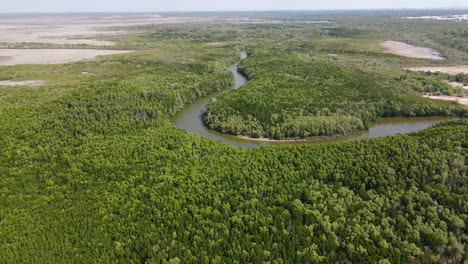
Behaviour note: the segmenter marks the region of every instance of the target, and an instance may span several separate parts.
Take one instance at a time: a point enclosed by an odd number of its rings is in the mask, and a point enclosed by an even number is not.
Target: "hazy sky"
[[[434,8],[459,6],[468,7],[468,0],[232,0],[228,1],[222,0],[15,0],[11,1],[7,0],[2,0],[0,7],[0,13],[25,12],[136,12],[181,11],[208,11],[231,10],[313,10],[336,9],[369,9],[392,8]]]

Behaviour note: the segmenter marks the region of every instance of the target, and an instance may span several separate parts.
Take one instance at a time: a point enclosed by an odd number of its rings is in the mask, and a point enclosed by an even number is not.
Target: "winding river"
[[[288,141],[262,141],[249,139],[221,133],[217,131],[209,129],[205,126],[202,120],[202,113],[205,107],[211,99],[218,96],[223,93],[228,92],[225,90],[217,92],[196,100],[192,103],[186,106],[171,118],[172,123],[177,127],[202,136],[207,137],[233,145],[246,148],[252,148],[270,145],[299,145],[338,142],[350,141],[365,138],[372,138],[400,134],[404,134],[419,131],[428,128],[441,121],[453,119],[457,119],[452,117],[422,117],[404,118],[400,117],[388,118],[382,118],[376,121],[369,130],[359,132],[347,135],[342,137],[316,140]],[[235,83],[232,89],[238,89],[248,82],[246,78],[238,72],[238,63],[229,68],[233,72],[235,79]],[[247,57],[246,52],[241,52],[241,60]]]

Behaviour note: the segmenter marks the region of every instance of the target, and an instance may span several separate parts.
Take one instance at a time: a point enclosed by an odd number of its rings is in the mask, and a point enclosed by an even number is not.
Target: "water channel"
[[[196,100],[192,103],[186,106],[171,118],[172,123],[177,127],[202,136],[207,137],[233,145],[246,148],[251,148],[272,145],[299,145],[338,142],[350,141],[365,138],[372,138],[400,134],[404,134],[419,131],[428,128],[441,121],[455,119],[452,117],[419,117],[405,118],[401,117],[385,118],[381,118],[374,123],[369,130],[357,132],[346,136],[334,138],[313,140],[287,141],[261,141],[253,139],[249,139],[221,133],[217,131],[209,129],[204,124],[202,120],[202,114],[205,107],[211,99],[216,97],[228,91],[223,91],[217,92]],[[232,89],[238,89],[248,82],[246,78],[238,72],[238,63],[230,68],[234,75],[235,79],[235,83]],[[241,52],[241,59],[247,58],[247,53]]]

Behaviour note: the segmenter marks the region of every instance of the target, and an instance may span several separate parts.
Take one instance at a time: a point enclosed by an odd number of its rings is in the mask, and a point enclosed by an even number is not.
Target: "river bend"
[[[405,134],[422,130],[428,128],[441,121],[455,119],[452,117],[419,117],[405,118],[401,117],[385,118],[381,118],[374,123],[369,130],[357,132],[346,136],[335,138],[316,140],[288,141],[264,141],[252,140],[222,133],[210,129],[203,124],[202,115],[205,107],[211,99],[216,97],[228,91],[223,90],[198,99],[192,103],[187,105],[180,111],[171,118],[172,123],[177,127],[196,134],[240,147],[251,148],[272,145],[299,145],[338,142],[350,141],[365,138],[372,138],[400,134]],[[230,89],[239,89],[249,81],[238,72],[238,63],[230,67],[230,69],[234,75],[235,81],[234,86]],[[245,59],[247,56],[246,52],[241,52],[241,59]]]

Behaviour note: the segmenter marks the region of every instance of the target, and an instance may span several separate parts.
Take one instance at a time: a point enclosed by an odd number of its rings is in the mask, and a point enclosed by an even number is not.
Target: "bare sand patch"
[[[175,23],[209,21],[215,19],[211,17],[162,17],[158,15],[139,15],[117,16],[72,16],[68,17],[62,16],[53,16],[40,15],[26,17],[22,16],[14,17],[0,17],[0,42],[9,43],[35,43],[58,44],[68,44],[73,45],[84,44],[98,46],[108,46],[116,44],[110,41],[96,40],[100,38],[124,35],[131,33],[139,33],[134,31],[117,30],[115,27],[119,27],[138,26],[150,24]]]
[[[439,16],[427,16],[409,17],[404,17],[407,19],[420,19],[437,20],[444,20],[455,21],[459,22],[468,21],[468,14],[460,14],[458,15]]]
[[[412,67],[405,68],[407,69],[417,71],[422,71],[439,72],[451,74],[456,75],[454,74],[463,73],[468,73],[468,65],[463,65],[461,66],[432,66]]]
[[[427,94],[429,95],[423,95],[423,97],[428,98],[441,100],[456,101],[461,104],[467,106],[468,106],[468,97],[447,96],[443,95],[435,96],[437,95],[431,95]]]
[[[59,64],[87,60],[92,60],[101,55],[107,55],[128,53],[133,51],[104,50],[82,49],[0,49],[0,55],[5,56],[10,58],[0,61],[0,65],[6,66],[6,65],[29,64]]]
[[[425,47],[420,47],[407,44],[402,42],[394,41],[386,41],[378,44],[382,47],[386,48],[385,53],[389,53],[407,57],[414,58],[421,58],[439,60],[444,59],[440,54],[440,53],[433,49]]]
[[[0,56],[0,63],[9,59],[11,59],[11,57],[7,56]]]
[[[213,46],[226,44],[227,43],[219,42],[211,42],[213,43],[208,43],[205,45],[209,46]]]
[[[0,81],[0,86],[34,86],[41,85],[45,83],[45,81],[41,80],[29,80],[25,81]]]
[[[445,80],[445,82],[455,87],[461,87],[465,89],[468,89],[468,86],[464,85],[465,84],[461,82],[449,81]]]
[[[307,139],[286,139],[282,140],[267,138],[262,137],[258,138],[254,138],[249,136],[240,135],[236,135],[235,137],[240,138],[246,140],[256,141],[269,142],[286,142],[307,141]]]

